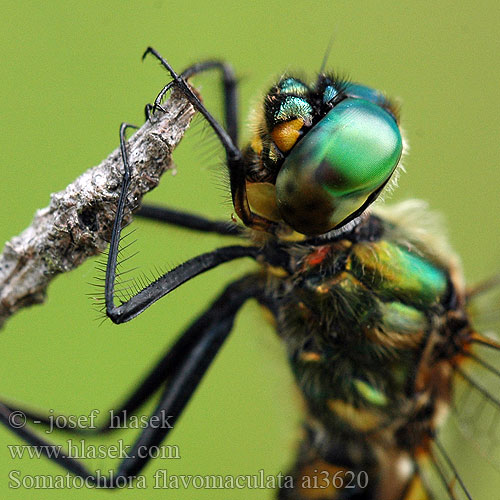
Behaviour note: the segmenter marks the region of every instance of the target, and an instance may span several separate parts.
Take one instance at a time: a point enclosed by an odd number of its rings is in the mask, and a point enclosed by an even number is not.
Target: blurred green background
[[[383,90],[402,101],[402,121],[412,148],[405,164],[407,171],[391,201],[420,197],[445,216],[451,242],[462,258],[467,278],[471,283],[499,271],[500,95],[500,11],[495,1],[458,7],[456,2],[355,2],[339,1],[167,2],[163,1],[113,2],[2,2],[0,64],[2,69],[0,100],[1,123],[0,242],[12,238],[28,225],[36,208],[47,206],[50,193],[62,189],[80,173],[99,162],[118,145],[119,122],[142,123],[144,107],[168,79],[153,59],[141,64],[140,57],[146,46],[153,45],[179,70],[196,61],[218,56],[233,63],[241,80],[241,122],[244,126],[248,112],[280,72],[297,70],[314,77],[332,34],[335,39],[329,65],[355,80]],[[199,313],[228,281],[242,274],[251,264],[231,263],[193,280],[132,322],[117,328],[108,322],[101,326],[85,294],[94,291],[88,283],[96,273],[94,262],[88,262],[78,270],[58,278],[50,288],[47,305],[26,310],[11,319],[0,335],[0,394],[68,414],[87,415],[94,407],[104,412],[124,394],[189,321]],[[161,468],[172,474],[252,474],[263,468],[268,475],[288,470],[299,434],[300,406],[278,341],[253,302],[240,313],[235,330],[171,436],[170,443],[180,446],[181,460],[153,461],[145,471],[150,489],[116,492],[122,498],[228,499],[273,498],[272,490],[152,490],[154,471]],[[221,183],[219,153],[199,155],[204,143],[203,126],[198,126],[177,153],[178,176],[166,175],[158,189],[148,199],[227,219],[232,211]],[[224,243],[219,239],[137,221],[140,255],[134,259],[146,272],[157,264],[172,265]],[[12,460],[5,446],[19,441],[8,432],[0,428],[0,498],[109,498],[108,492],[91,490],[9,490],[7,473],[14,468],[24,474],[60,474],[62,470],[43,459]],[[500,475],[473,445],[464,440],[451,421],[445,441],[475,499],[499,498]],[[197,80],[211,110],[221,110],[215,77]],[[105,471],[116,464],[111,461],[88,460],[88,467]],[[131,443],[134,432],[119,435]],[[67,436],[52,435],[62,443]]]

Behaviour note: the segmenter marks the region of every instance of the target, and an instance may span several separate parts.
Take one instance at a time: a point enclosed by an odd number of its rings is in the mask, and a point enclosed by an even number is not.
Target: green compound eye
[[[276,180],[277,205],[282,218],[298,232],[309,235],[322,234],[344,224],[362,212],[369,204],[373,202],[396,168],[402,153],[402,138],[394,118],[386,111],[372,102],[356,98],[347,98],[342,101],[317,123],[293,149],[283,163]]]

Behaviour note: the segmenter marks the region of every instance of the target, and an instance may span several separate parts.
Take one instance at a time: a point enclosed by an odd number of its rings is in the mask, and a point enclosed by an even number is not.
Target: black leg
[[[170,346],[157,363],[124,400],[120,405],[108,411],[106,415],[120,415],[120,424],[136,413],[155,393],[163,383],[167,383],[174,376],[198,343],[203,332],[203,328],[198,328],[201,318],[199,319],[178,338],[174,344]],[[113,427],[113,423],[108,419],[96,428],[84,427],[80,428],[67,425],[68,419],[59,419],[57,430],[65,431],[76,434],[98,435],[119,429],[121,427]],[[1,405],[5,406],[11,412],[22,412],[23,416],[38,425],[48,426],[53,425],[53,420],[58,415],[52,415],[52,420],[44,414],[27,407],[10,404],[4,401],[0,401]],[[264,288],[260,287],[250,277],[241,280],[242,283],[249,284],[250,295],[273,312],[276,316],[276,303],[264,294]],[[214,303],[204,316],[208,316],[215,307],[214,314],[219,313],[219,303],[225,300],[225,294],[239,286],[237,281],[228,288],[221,298]]]
[[[179,76],[186,80],[200,73],[214,69],[221,72],[223,87],[225,124],[229,136],[234,144],[238,144],[238,127],[237,116],[238,112],[237,83],[232,66],[222,61],[211,60],[198,63],[191,66],[184,70]],[[168,208],[144,204],[135,214],[139,216],[152,219],[187,228],[205,232],[212,232],[223,235],[237,235],[242,233],[241,229],[237,225],[220,221],[211,221],[196,215]],[[161,102],[168,91],[175,85],[175,81],[171,81],[161,90],[155,100],[154,105],[148,104],[145,109],[147,119],[158,109],[162,109]]]
[[[203,115],[218,137],[226,152],[226,160],[229,173],[231,190],[234,208],[238,216],[246,226],[256,229],[272,233],[276,231],[277,227],[276,223],[256,214],[251,211],[248,201],[246,190],[245,166],[243,160],[241,152],[231,137],[209,112],[202,103],[183,78],[176,73],[170,65],[155,49],[148,47],[143,57],[151,53],[167,70],[170,74],[176,87],[181,91],[196,109]]]
[[[186,332],[120,408],[119,412],[128,410],[134,411],[144,403],[161,385],[165,384],[159,404],[126,458],[120,463],[116,476],[99,479],[88,471],[79,461],[60,452],[59,447],[41,438],[28,427],[20,427],[10,418],[13,408],[0,402],[0,421],[28,443],[38,448],[40,452],[69,471],[104,487],[115,487],[120,479],[129,478],[139,472],[151,457],[147,451],[161,443],[177,420],[232,328],[237,311],[248,298],[261,296],[263,286],[255,276],[249,276],[231,284],[214,303]],[[114,292],[119,242],[126,199],[130,182],[130,169],[126,152],[125,133],[128,128],[137,128],[132,125],[122,124],[120,131],[120,144],[124,167],[124,175],[111,240],[106,271],[105,296],[107,314],[116,323],[127,321],[138,315],[151,304],[193,277],[224,262],[246,256],[257,258],[261,252],[259,247],[232,246],[218,249],[192,259],[165,274],[119,306],[114,305]],[[223,144],[234,172],[235,161],[241,161],[241,155],[231,138],[205,109],[194,93],[172,70],[174,81],[204,115],[216,132]],[[169,416],[168,425],[158,426],[154,424],[162,420],[165,415]],[[36,413],[30,412],[29,416],[36,419]],[[104,428],[109,428],[108,421]]]
[[[115,487],[116,481],[136,475],[150,459],[149,450],[161,443],[177,420],[232,328],[237,311],[247,299],[260,296],[262,292],[262,284],[256,276],[249,275],[231,284],[226,289],[204,314],[197,319],[174,345],[172,349],[146,378],[133,394],[118,411],[132,410],[138,407],[166,381],[160,401],[150,419],[150,425],[143,430],[124,460],[120,464],[112,482],[111,478],[103,478],[99,484],[104,487]],[[17,428],[11,421],[12,407],[0,403],[0,421],[32,446],[39,447],[44,454],[67,470],[96,483],[96,477],[78,461],[63,454],[56,456],[48,450],[57,448],[53,444],[39,437],[28,427]],[[157,422],[166,421],[168,425],[158,426]]]
[[[243,232],[242,227],[234,223],[222,221],[212,221],[203,217],[174,209],[147,204],[143,204],[135,214],[137,216],[158,221],[177,226],[204,232],[209,232],[229,236],[240,236]]]
[[[125,136],[126,129],[131,126],[123,123],[120,129],[120,142],[124,168],[124,175],[110,243],[106,272],[105,293],[106,313],[113,322],[120,323],[128,321],[135,317],[156,301],[187,281],[197,275],[215,267],[222,263],[243,257],[249,257],[256,258],[260,252],[259,247],[245,246],[230,246],[217,249],[189,260],[160,277],[128,300],[116,307],[114,303],[114,292],[120,235],[126,198],[130,181],[130,168],[126,149]]]
[[[179,337],[174,344],[168,347],[167,351],[150,371],[124,400],[121,404],[106,413],[110,417],[111,413],[120,417],[120,424],[133,414],[154,395],[163,383],[167,383],[175,375],[197,345],[204,332],[199,326],[199,319]],[[75,434],[100,434],[115,430],[119,427],[113,427],[111,420],[107,418],[106,422],[94,429],[88,428],[73,428],[64,424],[68,419],[60,419],[56,430],[68,431]],[[51,426],[51,419],[44,414],[25,407],[4,402],[0,402],[12,412],[22,412],[23,416],[39,425]],[[212,307],[218,307],[218,301]],[[210,309],[205,315],[209,315]]]
[[[241,152],[230,136],[205,107],[195,93],[190,88],[182,77],[176,73],[170,65],[155,49],[148,47],[144,53],[143,58],[148,54],[152,54],[167,70],[170,74],[173,80],[172,85],[176,85],[196,109],[202,114],[219,138],[226,152],[226,155],[233,160],[237,161],[241,159]]]
[[[213,60],[201,62],[193,65],[184,70],[179,76],[186,80],[202,72],[214,69],[221,71],[224,93],[224,112],[226,129],[234,144],[238,144],[238,124],[237,120],[238,110],[237,83],[233,69],[228,63]],[[173,81],[167,84],[160,92],[156,98],[153,106],[149,105],[146,106],[146,118],[149,119],[150,115],[157,109],[161,109],[161,102],[166,93],[171,89],[175,82]]]

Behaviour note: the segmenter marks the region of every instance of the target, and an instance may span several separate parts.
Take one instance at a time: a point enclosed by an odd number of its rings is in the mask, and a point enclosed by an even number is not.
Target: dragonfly
[[[253,136],[247,147],[238,148],[237,81],[231,65],[215,60],[194,64],[179,75],[161,54],[150,46],[143,55],[154,57],[172,77],[146,111],[149,120],[162,110],[163,97],[174,87],[183,93],[212,129],[223,147],[233,205],[239,222],[216,221],[165,207],[142,205],[139,216],[190,229],[240,239],[240,243],[225,246],[192,258],[125,296],[117,290],[121,281],[120,242],[131,172],[127,152],[126,131],[135,126],[123,123],[119,132],[124,173],[105,271],[104,302],[106,314],[115,324],[128,322],[187,281],[226,262],[247,258],[256,262],[256,270],[234,280],[181,335],[114,413],[132,416],[159,393],[159,399],[145,427],[112,476],[97,475],[72,456],[46,453],[51,444],[28,427],[15,426],[9,415],[21,411],[30,421],[50,425],[48,416],[4,401],[0,403],[0,422],[69,472],[99,487],[114,488],[135,479],[153,455],[146,452],[160,445],[168,436],[231,331],[239,309],[249,300],[256,300],[270,316],[280,339],[285,344],[288,361],[305,404],[303,435],[285,482],[275,492],[279,500],[418,500],[472,498],[439,434],[452,407],[458,379],[491,405],[500,409],[500,400],[468,370],[470,365],[500,378],[500,371],[480,354],[481,349],[497,352],[500,344],[475,329],[469,312],[472,299],[494,285],[496,280],[467,289],[458,260],[439,231],[427,227],[431,217],[422,203],[411,201],[387,208],[372,204],[396,184],[406,149],[397,105],[381,92],[322,70],[312,84],[291,75],[282,76],[266,94],[254,117]],[[219,72],[224,88],[224,127],[214,118],[187,80],[210,69]],[[433,470],[441,484],[437,493],[426,469]],[[114,429],[108,420],[95,433],[107,433]],[[152,425],[168,415],[167,425]]]

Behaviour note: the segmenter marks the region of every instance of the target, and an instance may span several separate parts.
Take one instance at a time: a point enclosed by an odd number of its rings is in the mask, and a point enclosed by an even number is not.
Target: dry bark
[[[49,283],[57,274],[73,270],[88,258],[105,250],[109,241],[122,180],[123,168],[120,152],[118,148],[101,163],[88,170],[62,191],[51,195],[50,205],[36,212],[32,224],[19,235],[7,242],[0,258],[0,325],[20,308],[44,301]],[[132,173],[132,178],[127,202],[125,223],[130,222],[132,212],[139,207],[142,197],[159,183],[160,177],[165,170],[173,168],[171,155],[187,128],[195,110],[184,97],[175,92],[164,106],[166,112],[157,114],[152,123],[147,122],[126,142]]]

